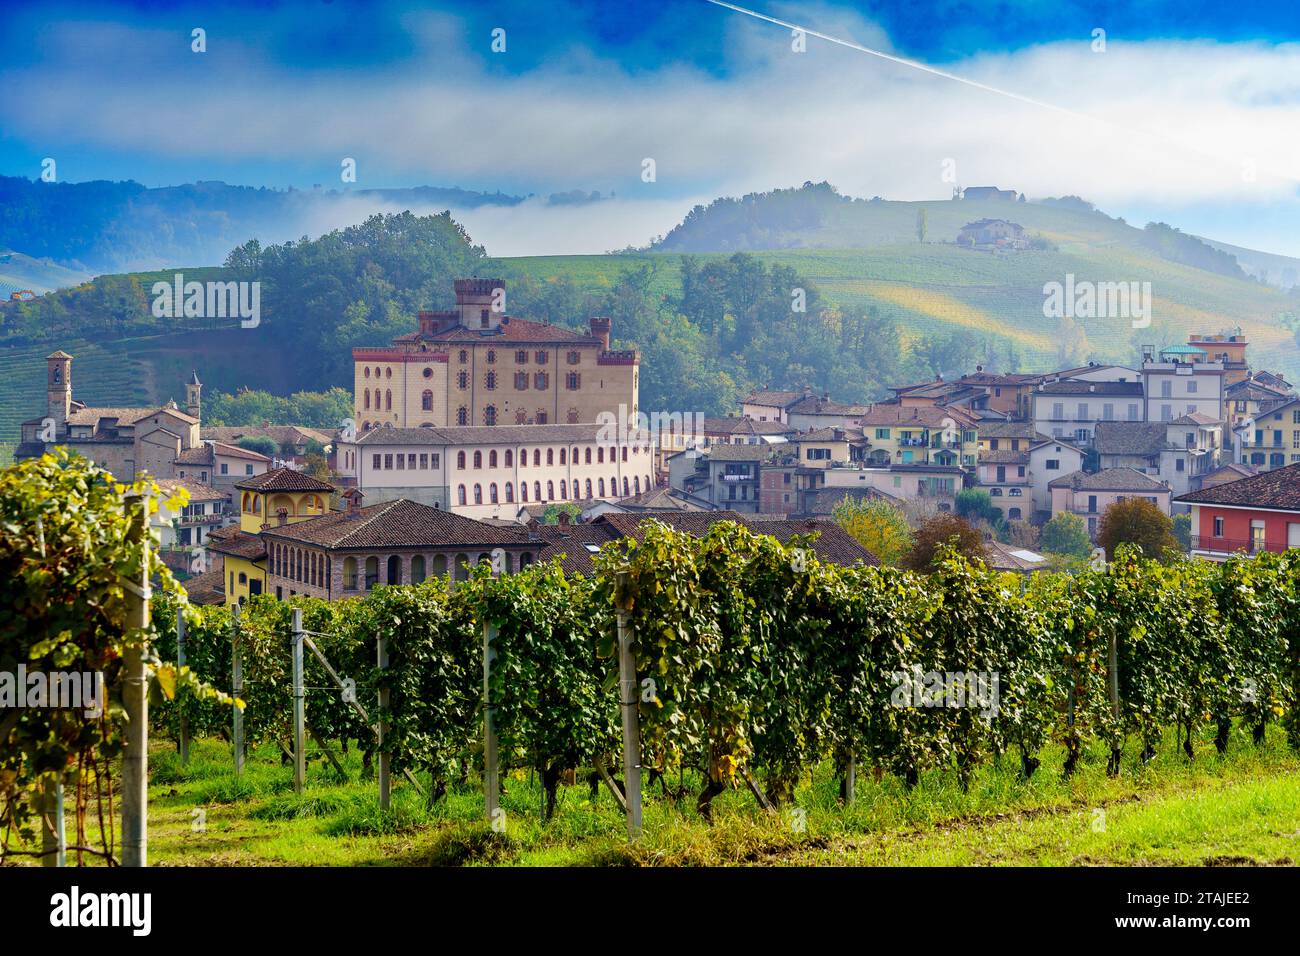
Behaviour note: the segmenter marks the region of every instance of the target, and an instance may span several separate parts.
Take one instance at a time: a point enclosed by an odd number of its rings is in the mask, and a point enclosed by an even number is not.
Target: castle
[[[399,428],[492,425],[594,423],[601,412],[635,414],[638,408],[639,354],[634,350],[610,349],[611,319],[592,316],[586,333],[510,316],[504,310],[505,287],[501,279],[455,279],[456,309],[419,312],[417,330],[394,339],[391,346],[353,348],[355,417],[359,434],[384,426]]]

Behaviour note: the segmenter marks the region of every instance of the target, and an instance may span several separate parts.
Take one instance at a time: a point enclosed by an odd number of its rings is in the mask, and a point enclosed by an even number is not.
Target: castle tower
[[[60,350],[47,356],[47,416],[53,419],[59,425],[66,423],[71,409],[72,396],[71,387],[71,364],[73,356]]]
[[[192,371],[191,379],[186,383],[186,391],[187,403],[186,410],[189,415],[197,419],[201,419],[201,394],[202,384],[196,371]]]
[[[504,282],[498,279],[474,278],[454,280],[456,302],[460,324],[465,328],[477,330],[496,329],[505,315]],[[493,308],[494,301],[500,302],[497,310]]]

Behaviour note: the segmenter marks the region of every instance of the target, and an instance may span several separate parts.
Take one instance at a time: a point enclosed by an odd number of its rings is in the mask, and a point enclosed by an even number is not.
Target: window
[[[1077,404],[1077,420],[1081,421],[1085,421],[1089,419],[1089,405],[1085,402],[1081,402]]]
[[[416,584],[422,583],[426,578],[426,570],[425,559],[423,555],[415,555],[411,561],[411,583]]]
[[[600,497],[604,497],[606,493],[605,488],[605,481],[603,477],[598,480],[598,492]]]
[[[580,354],[577,350],[567,352],[567,362],[571,365],[577,365],[580,361]]]
[[[1224,518],[1220,516],[1216,516],[1213,520],[1213,537],[1222,537],[1224,528]]]
[[[440,468],[440,454],[436,453],[430,454],[430,466],[435,469]]]
[[[1045,470],[1052,471],[1060,469],[1060,459],[1049,459],[1045,461]]]
[[[1064,420],[1065,416],[1064,411],[1064,404],[1059,402],[1057,403],[1053,403],[1052,409],[1052,420]]]
[[[504,486],[505,500],[508,503],[514,503],[513,482],[506,482]]]
[[[387,389],[389,390],[385,390],[385,406],[386,410],[392,410],[392,394],[391,389]]]
[[[490,323],[489,310],[483,309],[480,314],[480,327],[485,329],[490,327]]]
[[[419,456],[419,469],[424,470],[428,468],[428,457],[427,453],[421,453]]]
[[[1185,463],[1184,459],[1176,459],[1175,468],[1176,472],[1183,472],[1185,469]]]
[[[494,364],[496,361],[496,354],[495,350],[488,350],[487,354],[486,359],[489,364]]]
[[[473,454],[473,467],[477,470],[482,468],[482,452],[477,450]]]
[[[1161,406],[1161,421],[1171,421],[1173,418],[1171,405],[1166,404]]]
[[[473,488],[474,502],[477,505],[483,503],[482,492],[482,488],[481,484],[476,483]]]
[[[1128,407],[1127,413],[1129,421],[1138,421],[1138,405],[1135,403],[1130,403]]]
[[[527,418],[526,411],[522,409],[518,409],[515,414],[515,420],[516,424],[527,424]]]
[[[553,481],[547,481],[547,500],[554,500],[554,485]]]
[[[466,505],[466,487],[462,483],[458,488],[457,492],[458,504],[462,506]]]
[[[536,363],[540,365],[545,365],[548,361],[548,351],[537,351],[535,354]]]
[[[495,390],[497,386],[497,375],[495,371],[488,371],[485,376],[484,381],[485,388],[489,390]]]
[[[1097,511],[1097,497],[1091,494],[1088,498],[1088,512],[1093,513]]]
[[[384,456],[384,470],[393,470],[393,455],[387,452]]]
[[[568,462],[566,461],[567,455],[567,450],[561,447],[559,455],[559,461],[560,465],[564,465]]]
[[[513,453],[511,449],[506,449],[504,453],[504,467],[509,468],[513,466]]]
[[[433,394],[431,390],[425,390],[422,392],[421,403],[422,410],[431,412],[433,403]]]
[[[458,359],[461,364],[467,363],[468,359],[468,352],[463,349],[458,352]]]
[[[890,439],[890,428],[875,428],[875,437],[878,439]]]
[[[1114,407],[1113,403],[1103,403],[1103,413],[1102,418],[1106,421],[1114,421]]]
[[[343,569],[343,586],[344,590],[353,591],[357,590],[358,579],[357,564],[356,557],[349,556],[344,558]]]
[[[545,372],[537,372],[534,376],[534,387],[538,390],[544,390],[548,388],[549,382],[549,375]]]
[[[371,407],[371,398],[370,391],[367,387],[364,391],[364,408],[368,411]]]
[[[457,454],[457,470],[465,470],[467,458],[464,451],[459,451]]]
[[[432,377],[433,373],[432,367],[426,366],[422,371],[423,377],[427,379]]]
[[[253,466],[250,464],[245,464],[245,475],[249,476],[253,475]],[[206,478],[206,475],[203,476]]]
[[[220,473],[224,475],[228,473],[228,463],[222,462],[220,465]]]
[[[489,484],[489,502],[494,504],[498,503],[498,485],[494,482]]]
[[[367,379],[371,376],[371,371],[370,367],[364,367],[364,375]]]
[[[539,481],[534,481],[534,496],[535,500],[539,502],[543,500],[541,496],[541,485]]]
[[[497,423],[497,410],[495,405],[487,405],[484,409],[484,424],[488,426],[495,426]]]
[[[1172,391],[1172,383],[1166,379],[1161,382],[1161,398],[1167,398],[1171,397]]]
[[[372,459],[372,470],[380,470],[381,466],[381,454],[373,454]]]
[[[546,462],[547,466],[554,466],[554,448],[548,448],[546,452]]]
[[[405,455],[399,454],[396,457],[396,464],[397,470],[405,470]]]
[[[597,459],[598,463],[604,463],[604,450],[603,446],[597,448]]]
[[[592,450],[589,446],[585,450],[584,459],[586,464],[590,465],[592,462]]]
[[[578,409],[574,407],[570,407],[566,416],[568,424],[576,424],[579,420],[579,413]]]
[[[468,410],[464,405],[458,408],[456,415],[457,423],[460,426],[467,426],[469,422],[469,415]]]
[[[521,502],[528,502],[529,499],[528,494],[528,487],[526,482],[520,482],[520,490]]]
[[[567,491],[567,481],[562,479],[560,482],[560,500],[566,500],[568,496]]]
[[[1189,379],[1186,384],[1186,390],[1188,394],[1196,394],[1198,384],[1195,379]]]
[[[573,391],[579,390],[580,386],[580,373],[571,372],[566,375],[566,389]]]
[[[524,350],[520,350],[515,352],[515,360],[517,364],[526,364],[528,360],[528,353]]]
[[[488,468],[496,468],[498,465],[498,458],[496,450],[490,450],[488,457]]]
[[[589,478],[585,480],[585,498],[590,500],[593,496],[593,488],[591,479]]]
[[[468,372],[463,370],[457,373],[457,386],[461,389],[467,389],[469,386],[469,376]]]
[[[520,371],[515,373],[514,380],[514,385],[515,389],[520,391],[528,389],[528,373]]]
[[[541,467],[541,453],[540,449],[534,449],[533,456],[533,467]]]
[[[548,424],[548,417],[547,412],[543,409],[538,409],[536,416],[536,424]]]

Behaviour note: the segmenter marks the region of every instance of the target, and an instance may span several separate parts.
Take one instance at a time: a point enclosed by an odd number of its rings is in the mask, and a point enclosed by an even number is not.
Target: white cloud
[[[1088,38],[944,65],[954,73],[1104,119],[1098,123],[1038,108],[810,38],[806,54],[792,53],[789,31],[720,11],[728,39],[726,79],[679,66],[630,74],[618,64],[583,51],[520,76],[489,75],[472,61],[447,52],[456,23],[442,16],[412,22],[413,35],[446,58],[377,72],[283,70],[233,41],[201,68],[157,53],[158,36],[116,29],[113,43],[79,47],[66,37],[49,43],[49,59],[39,70],[13,71],[0,112],[4,127],[31,141],[54,140],[208,160],[214,163],[266,160],[336,169],[342,156],[357,157],[362,188],[368,172],[436,184],[516,184],[542,193],[571,188],[618,190],[620,202],[575,208],[529,205],[513,210],[483,209],[463,214],[475,239],[513,252],[601,251],[647,240],[679,219],[696,199],[826,178],[850,194],[904,199],[945,198],[952,187],[940,179],[941,161],[953,158],[961,185],[994,183],[1036,196],[1079,193],[1105,208],[1294,203],[1300,166],[1300,44],[1109,41],[1106,53],[1092,53]],[[852,14],[818,8],[808,25],[879,48],[889,45],[879,28]],[[642,158],[657,160],[657,183],[639,182]],[[60,72],[57,60],[76,51],[77,67]],[[1231,241],[1252,244],[1240,231]]]

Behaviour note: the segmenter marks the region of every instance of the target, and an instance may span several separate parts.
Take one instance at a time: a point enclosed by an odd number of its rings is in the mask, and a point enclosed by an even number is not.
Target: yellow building
[[[420,311],[418,330],[394,339],[391,346],[354,348],[354,418],[358,434],[383,426],[401,428],[523,424],[558,424],[595,422],[603,411],[626,418],[638,411],[639,355],[635,350],[611,350],[609,318],[591,317],[588,333],[510,316],[504,310],[505,285],[501,280],[476,278],[455,280],[456,309],[444,311]]]
[[[909,465],[934,464],[972,468],[978,464],[979,440],[978,424],[972,416],[958,408],[929,406],[913,407],[891,404],[877,404],[861,417],[860,424],[865,438],[870,443],[866,461],[874,465],[898,464]]]
[[[239,525],[213,531],[208,538],[208,551],[222,555],[225,604],[229,606],[246,603],[247,598],[267,592],[266,549],[261,536],[262,531],[326,514],[334,486],[303,473],[285,467],[235,483],[241,515]]]

